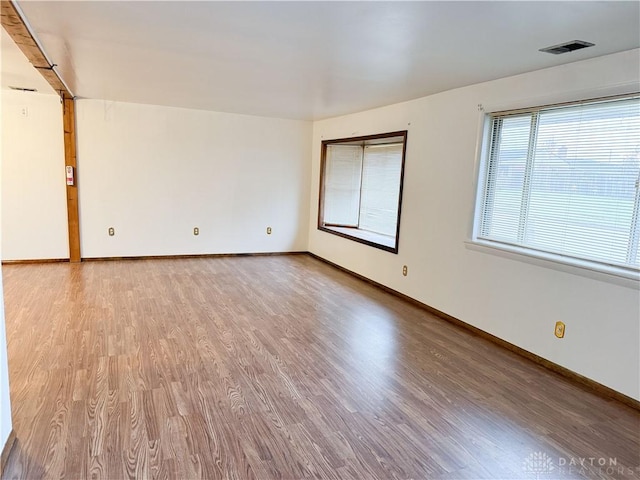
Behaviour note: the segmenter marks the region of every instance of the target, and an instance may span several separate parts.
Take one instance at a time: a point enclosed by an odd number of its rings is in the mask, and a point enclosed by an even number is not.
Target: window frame
[[[363,244],[386,251],[397,254],[399,249],[400,224],[402,205],[404,176],[408,130],[401,130],[392,132],[362,136],[323,140],[321,143],[321,153],[317,229],[322,231]],[[349,143],[362,142],[363,148],[367,141],[396,138],[402,136],[402,157],[400,171],[400,179],[397,210],[397,219],[394,245],[390,246],[374,241],[371,237],[378,235],[374,232],[369,232],[366,230],[362,230],[357,227],[345,227],[328,225],[323,221],[324,215],[325,191],[325,183],[327,148],[330,145]],[[355,233],[351,235],[341,230],[352,229]]]
[[[518,245],[493,239],[482,238],[480,231],[484,222],[486,191],[491,186],[487,185],[491,164],[493,123],[496,117],[515,116],[525,114],[538,115],[545,110],[638,97],[640,92],[630,88],[622,91],[607,93],[577,100],[562,99],[554,102],[541,102],[537,105],[500,106],[500,108],[487,109],[481,104],[477,104],[480,115],[476,154],[474,205],[472,221],[470,227],[471,238],[465,242],[468,248],[485,253],[492,253],[505,257],[570,273],[579,274],[600,280],[607,280],[637,289],[640,285],[640,269],[630,266],[621,266],[601,261],[583,258],[539,249],[529,246]]]

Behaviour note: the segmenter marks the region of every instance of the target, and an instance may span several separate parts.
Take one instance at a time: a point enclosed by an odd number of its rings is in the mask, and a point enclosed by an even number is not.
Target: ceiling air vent
[[[37,92],[37,89],[33,88],[19,87],[14,86],[10,86],[8,87],[12,90],[28,92]]]
[[[574,40],[568,42],[553,46],[540,49],[539,51],[554,54],[562,54],[589,47],[594,46],[594,44],[589,42],[578,40]]]

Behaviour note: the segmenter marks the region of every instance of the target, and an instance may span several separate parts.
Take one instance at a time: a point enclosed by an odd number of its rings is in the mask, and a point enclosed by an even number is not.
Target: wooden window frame
[[[324,140],[321,143],[321,157],[319,187],[319,196],[317,228],[322,231],[360,243],[396,254],[398,253],[399,247],[400,225],[402,205],[404,176],[408,130],[391,132],[364,136]],[[356,227],[351,227],[356,232],[362,232],[358,235],[351,235],[343,231],[337,230],[337,227],[347,231],[348,227],[339,227],[327,224],[323,221],[324,215],[325,185],[325,178],[327,147],[336,144],[362,142],[364,147],[365,142],[398,137],[402,137],[402,154],[397,213],[397,220],[394,245],[392,246],[386,245],[367,238],[375,235],[367,235],[367,230],[361,230]]]

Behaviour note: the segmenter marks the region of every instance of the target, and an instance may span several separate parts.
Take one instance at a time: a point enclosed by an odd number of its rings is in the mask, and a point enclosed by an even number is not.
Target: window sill
[[[356,228],[341,227],[333,226],[319,226],[318,229],[345,238],[393,253],[397,253],[398,251],[395,237],[380,234]]]
[[[465,241],[465,245],[468,249],[490,254],[556,270],[622,286],[636,289],[640,289],[640,273],[628,269],[600,264],[599,263],[531,250],[525,248],[501,244],[477,239]]]

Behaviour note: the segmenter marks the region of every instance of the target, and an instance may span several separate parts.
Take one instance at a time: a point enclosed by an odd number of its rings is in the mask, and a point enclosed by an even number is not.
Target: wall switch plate
[[[266,232],[269,236],[272,232],[272,228],[271,227],[267,227]]]

